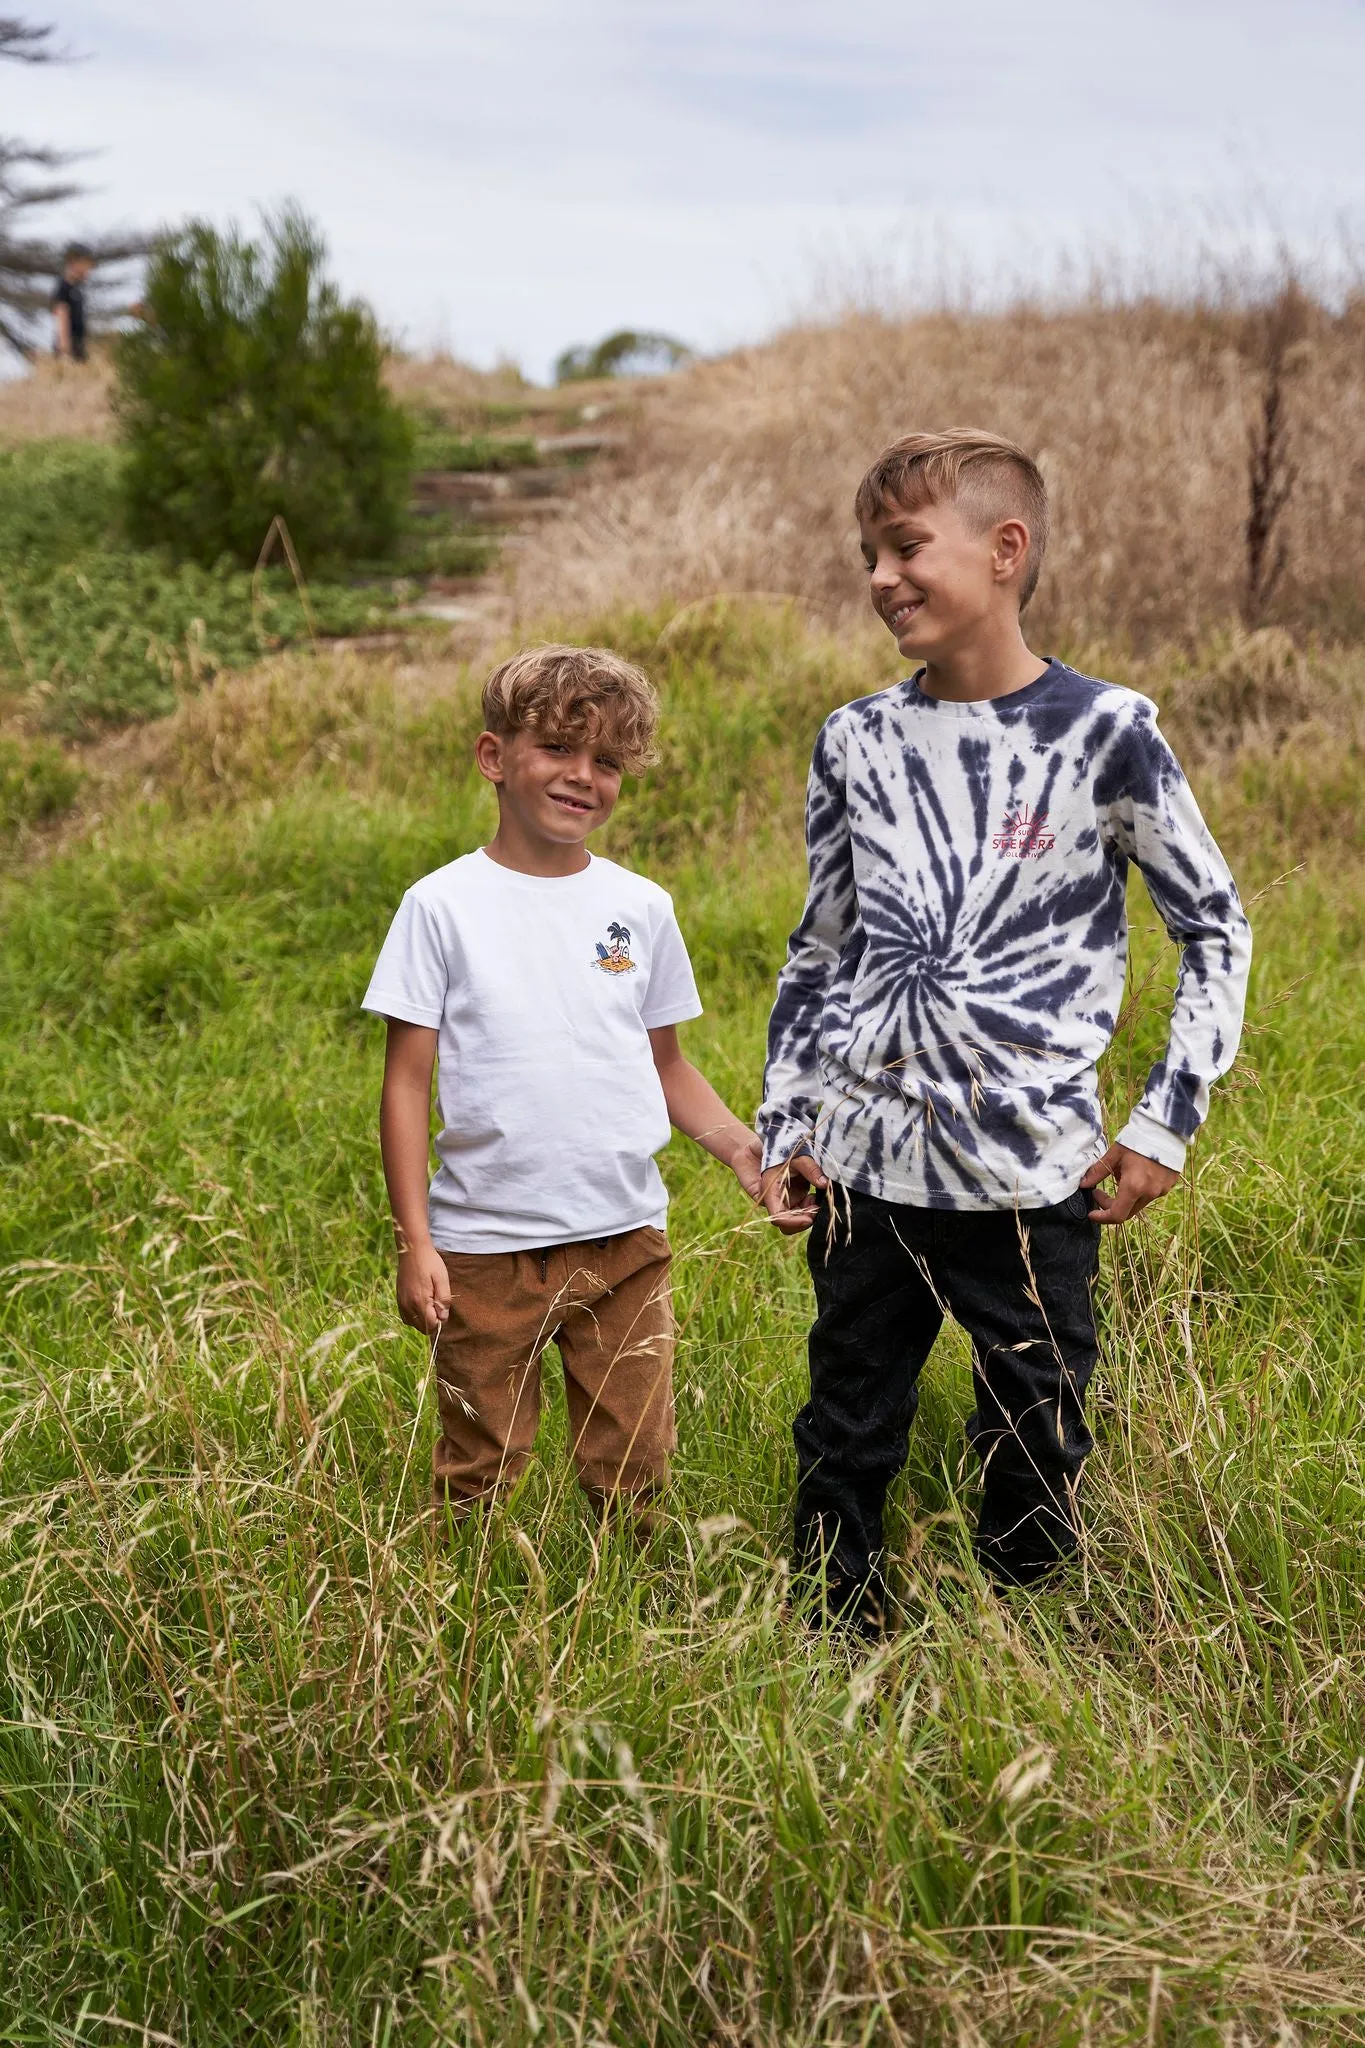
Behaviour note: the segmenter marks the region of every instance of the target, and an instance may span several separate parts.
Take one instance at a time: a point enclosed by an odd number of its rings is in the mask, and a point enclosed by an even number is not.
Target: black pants
[[[835,1187],[810,1233],[808,1252],[818,1311],[809,1339],[811,1396],[793,1423],[798,1467],[797,1566],[826,1573],[831,1604],[875,1609],[882,1604],[883,1507],[888,1485],[905,1463],[920,1374],[947,1312],[966,1330],[972,1342],[976,1409],[966,1429],[983,1467],[984,1493],[976,1541],[980,1561],[1000,1581],[1025,1584],[1077,1547],[1076,1481],[1093,1441],[1084,1418],[1084,1395],[1097,1355],[1092,1291],[1098,1267],[1099,1226],[1086,1220],[1091,1197],[1080,1192],[1051,1207],[1021,1211],[952,1212],[910,1207]]]

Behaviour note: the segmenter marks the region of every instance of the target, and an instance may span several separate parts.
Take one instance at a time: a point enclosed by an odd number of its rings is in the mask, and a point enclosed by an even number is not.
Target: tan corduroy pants
[[[672,1377],[674,1342],[667,1237],[657,1229],[641,1228],[603,1240],[504,1254],[442,1253],[451,1284],[451,1310],[436,1347],[436,1372],[442,1433],[434,1452],[435,1505],[458,1513],[516,1482],[528,1463],[539,1419],[541,1353],[553,1341],[563,1362],[570,1441],[580,1485],[597,1501],[645,1496],[662,1486],[675,1440]]]

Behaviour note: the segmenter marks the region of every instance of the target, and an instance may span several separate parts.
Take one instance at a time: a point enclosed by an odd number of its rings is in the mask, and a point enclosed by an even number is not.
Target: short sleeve
[[[411,889],[404,897],[381,950],[361,1007],[384,1017],[434,1028],[441,1027],[449,981],[445,953],[433,913]]]
[[[702,1007],[686,947],[673,910],[671,899],[665,897],[663,915],[653,935],[648,983],[643,995],[641,1017],[647,1029],[655,1029],[689,1020],[702,1014]]]

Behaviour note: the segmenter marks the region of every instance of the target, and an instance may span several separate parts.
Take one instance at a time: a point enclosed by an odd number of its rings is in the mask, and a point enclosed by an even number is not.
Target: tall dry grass
[[[525,606],[573,615],[621,601],[691,600],[716,591],[785,592],[822,619],[843,622],[866,603],[850,506],[858,475],[885,442],[908,431],[972,423],[1007,433],[1038,454],[1055,500],[1054,540],[1033,615],[1039,640],[1125,642],[1136,648],[1195,640],[1238,615],[1247,586],[1248,440],[1264,408],[1265,319],[1257,310],[1192,310],[1154,303],[1056,312],[942,313],[901,321],[861,311],[695,367],[650,400],[625,469],[592,481],[520,570]],[[1283,370],[1293,488],[1279,528],[1287,557],[1268,620],[1337,636],[1365,624],[1359,538],[1365,507],[1365,303],[1354,301],[1338,315],[1305,301],[1302,332]]]
[[[114,424],[110,401],[113,381],[112,364],[106,351],[97,349],[85,365],[63,363],[40,357],[26,373],[0,385],[0,446],[40,439],[69,438],[105,441],[113,438]]]

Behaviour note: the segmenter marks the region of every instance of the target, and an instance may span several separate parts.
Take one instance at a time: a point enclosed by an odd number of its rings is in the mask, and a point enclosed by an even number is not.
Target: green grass
[[[678,1259],[680,1448],[668,1522],[643,1556],[592,1531],[567,1475],[562,1402],[551,1401],[539,1462],[507,1508],[436,1544],[421,1521],[432,1424],[424,1345],[396,1325],[374,1123],[381,1035],[355,1004],[403,886],[487,833],[486,794],[468,771],[469,694],[412,706],[389,677],[301,664],[232,717],[227,701],[183,725],[163,792],[8,887],[0,921],[0,1919],[0,2033],[6,2041],[235,2043],[1196,2043],[1365,2040],[1364,1501],[1362,860],[1294,799],[1273,814],[1273,767],[1231,773],[1210,804],[1253,891],[1307,855],[1304,869],[1260,896],[1248,1068],[1221,1093],[1189,1187],[1108,1247],[1085,1566],[1056,1588],[1000,1606],[971,1568],[966,1356],[955,1332],[935,1356],[892,1531],[904,1629],[866,1663],[784,1620],[785,1546],[808,1295],[799,1255],[759,1224],[722,1173],[680,1140],[665,1157]],[[665,765],[624,799],[605,848],[673,888],[708,1008],[688,1047],[741,1111],[754,1106],[770,980],[801,895],[799,786],[821,710],[865,682],[792,625],[717,611],[674,626],[628,618],[593,626],[666,679]],[[1137,891],[1136,1001],[1106,1078],[1117,1103],[1154,1045],[1168,960]],[[1359,808],[1365,780],[1338,763],[1339,802]]]
[[[438,424],[421,427],[416,438],[415,469],[473,472],[496,471],[535,465],[539,459],[534,437],[493,436],[482,434],[463,434]]]
[[[248,666],[268,650],[308,638],[308,618],[290,573],[282,566],[269,569],[254,600],[251,575],[225,565],[211,570],[128,546],[121,533],[118,449],[74,441],[53,441],[0,451],[0,708],[22,708],[30,722],[68,739],[167,713],[182,691],[195,689],[225,668]],[[356,634],[383,622],[394,604],[388,591],[322,579],[310,584],[309,597],[320,634]]]

